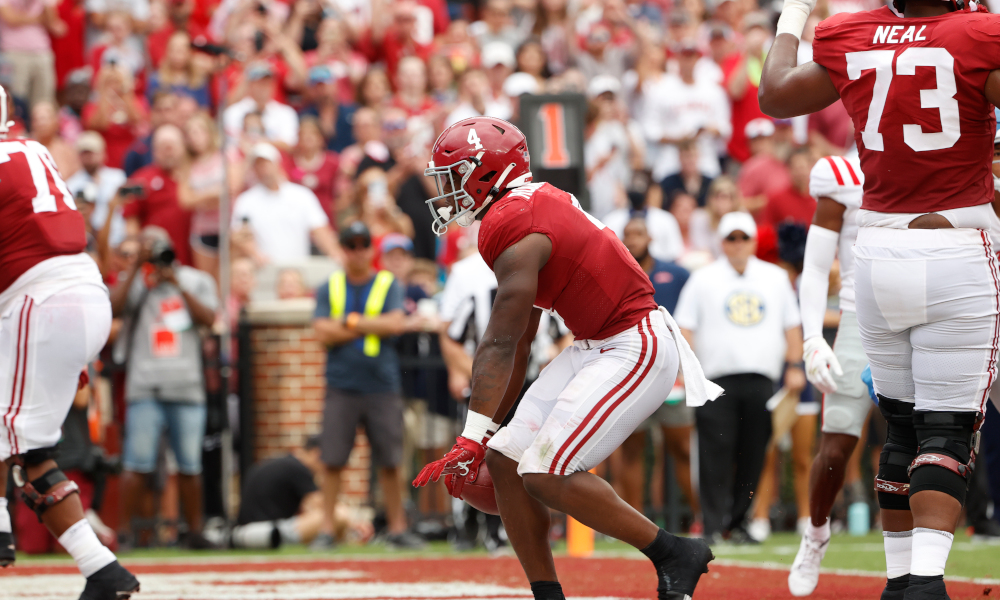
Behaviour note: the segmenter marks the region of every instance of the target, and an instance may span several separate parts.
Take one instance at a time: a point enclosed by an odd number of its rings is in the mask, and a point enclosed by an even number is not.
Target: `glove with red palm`
[[[442,458],[426,465],[412,483],[416,487],[421,487],[432,481],[437,482],[442,475],[446,476],[445,482],[450,494],[456,498],[460,498],[466,481],[475,481],[481,464],[485,457],[486,448],[485,443],[488,439],[478,442],[459,435],[453,448]]]

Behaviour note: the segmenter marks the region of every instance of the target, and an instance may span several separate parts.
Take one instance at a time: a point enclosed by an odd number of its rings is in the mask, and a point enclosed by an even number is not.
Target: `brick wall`
[[[301,443],[306,436],[320,432],[325,388],[324,372],[326,356],[324,349],[317,341],[309,324],[313,306],[311,300],[260,302],[248,313],[253,326],[251,336],[254,381],[255,461],[286,453]],[[370,449],[364,433],[359,430],[343,481],[344,500],[351,503],[360,503],[368,500]]]

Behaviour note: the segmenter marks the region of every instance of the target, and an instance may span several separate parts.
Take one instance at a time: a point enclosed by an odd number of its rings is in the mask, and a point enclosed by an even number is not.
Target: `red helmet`
[[[432,148],[432,157],[424,175],[436,177],[438,196],[426,201],[434,218],[433,231],[441,236],[452,221],[464,227],[471,226],[476,217],[502,190],[519,186],[531,181],[530,162],[525,136],[511,122],[491,117],[474,117],[460,121],[443,131]]]

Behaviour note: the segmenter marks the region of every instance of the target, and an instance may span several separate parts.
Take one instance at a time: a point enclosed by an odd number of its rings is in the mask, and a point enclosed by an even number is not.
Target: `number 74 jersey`
[[[996,123],[993,106],[983,94],[988,73],[1000,67],[1000,15],[956,11],[941,16],[905,19],[885,7],[873,11],[837,14],[817,25],[813,47],[814,61],[827,69],[855,126],[855,137],[865,178],[863,209],[891,213],[922,213],[979,205],[992,201],[993,194],[991,165]]]

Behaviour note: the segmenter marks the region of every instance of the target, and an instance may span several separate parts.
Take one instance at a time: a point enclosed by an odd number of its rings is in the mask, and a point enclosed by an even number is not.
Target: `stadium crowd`
[[[605,474],[630,504],[715,540],[756,543],[774,528],[802,528],[808,517],[807,477],[816,439],[820,396],[796,369],[802,342],[794,291],[816,202],[809,194],[809,172],[821,157],[853,152],[853,126],[841,102],[810,116],[779,122],[764,116],[756,92],[777,16],[773,3],[754,0],[0,0],[0,83],[11,93],[17,132],[47,146],[88,225],[89,247],[111,291],[117,321],[109,363],[125,366],[113,383],[122,448],[121,521],[117,533],[101,528],[102,541],[124,547],[155,542],[132,531],[133,515],[184,516],[183,542],[193,548],[306,542],[323,549],[350,538],[413,547],[448,531],[457,546],[504,544],[499,521],[454,508],[442,484],[411,492],[413,468],[444,453],[461,427],[471,374],[471,353],[485,326],[496,281],[476,251],[476,226],[435,236],[426,200],[438,194],[424,172],[437,133],[463,118],[482,115],[520,122],[523,95],[567,93],[585,96],[584,163],[589,211],[618,234],[654,283],[658,302],[674,312],[684,329],[709,332],[720,346],[737,346],[735,363],[712,378],[736,378],[745,394],[727,394],[731,415],[686,408],[676,390],[605,465]],[[291,455],[256,467],[242,478],[252,489],[229,536],[203,524],[201,456],[207,420],[204,342],[228,312],[230,328],[264,287],[264,298],[316,298],[315,336],[329,348],[323,425]],[[724,315],[698,315],[696,292],[681,292],[690,276],[702,295],[725,282],[696,274],[726,261],[742,275],[751,254],[775,266],[774,307],[787,303],[772,334],[748,341],[712,324]],[[340,479],[360,423],[365,426],[376,466],[381,519],[372,520],[341,503]],[[876,506],[869,483],[885,426],[873,410],[868,441],[851,463],[844,505]],[[970,502],[969,523],[978,534],[1000,540],[1000,521],[988,518],[990,497],[1000,504],[1000,457],[995,449],[978,471],[981,503]],[[529,379],[571,341],[557,318],[545,319],[535,343]],[[782,382],[801,397],[786,435],[772,441],[767,401]],[[834,13],[877,8],[879,0],[821,0],[810,25]],[[30,552],[50,547],[30,544],[33,516],[21,510],[19,544]],[[739,445],[724,452],[703,442],[730,426]],[[231,226],[231,263],[220,266],[220,223]],[[315,289],[302,267],[311,260],[329,266]],[[826,326],[832,336],[838,320],[834,280]],[[108,470],[104,458],[75,466],[81,474]],[[442,368],[405,366],[412,357],[439,358]],[[231,274],[231,297],[221,299],[218,281],[223,270]],[[707,470],[734,467],[737,475],[706,482]],[[94,454],[82,440],[67,456]],[[742,319],[754,322],[753,306],[737,306]],[[807,29],[799,61],[811,58]],[[231,214],[219,214],[225,196]]]

